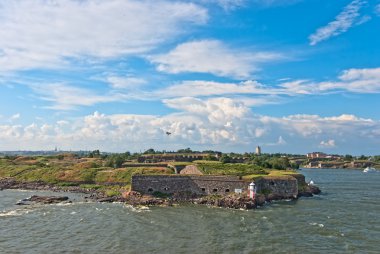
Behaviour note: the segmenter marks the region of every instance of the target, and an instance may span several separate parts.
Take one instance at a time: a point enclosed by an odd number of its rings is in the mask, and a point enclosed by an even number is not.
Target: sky
[[[194,150],[216,150],[226,152],[254,152],[256,146],[261,145],[263,152],[304,153],[318,151],[334,154],[380,155],[380,0],[194,0],[190,1],[146,0],[1,0],[0,5],[0,150],[51,150],[57,147],[62,150],[99,150],[109,152],[144,151],[150,148],[171,151],[189,147]]]

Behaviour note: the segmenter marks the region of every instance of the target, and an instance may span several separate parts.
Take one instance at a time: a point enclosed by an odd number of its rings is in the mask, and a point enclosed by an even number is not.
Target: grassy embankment
[[[131,180],[132,174],[173,174],[174,170],[170,167],[154,166],[144,167],[144,164],[136,166],[120,168],[115,169],[110,167],[105,167],[105,161],[98,158],[78,158],[69,154],[64,156],[44,156],[28,157],[0,158],[0,178],[11,177],[19,181],[42,181],[46,183],[63,186],[78,186],[88,189],[97,189],[103,191],[110,196],[119,194],[121,190],[126,190],[130,189]],[[184,162],[179,162],[169,163],[175,166],[179,166],[196,165],[201,172],[206,175],[236,175],[241,177],[245,180],[251,180],[266,176],[280,177],[296,173],[292,171],[266,170],[256,165],[239,163],[222,163],[218,161],[196,161],[192,163]]]
[[[103,191],[110,196],[119,194],[120,190],[130,190],[131,176],[134,174],[168,174],[173,173],[172,169],[159,167],[136,167],[120,168],[116,169],[108,167],[104,167],[105,162],[101,159],[87,158],[83,158],[79,159],[72,156],[59,157],[57,156],[39,156],[37,157],[28,157],[4,158],[0,158],[0,179],[11,177],[19,181],[33,182],[34,181],[40,181],[61,186],[79,186],[88,189],[97,189]]]

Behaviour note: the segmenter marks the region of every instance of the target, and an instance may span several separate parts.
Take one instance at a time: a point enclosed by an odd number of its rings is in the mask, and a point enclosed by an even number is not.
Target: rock
[[[312,197],[314,195],[320,194],[321,192],[321,191],[317,186],[313,185],[309,185],[305,186],[303,190],[298,192],[298,197]]]
[[[18,201],[15,205],[28,205],[28,204],[22,201]]]
[[[320,194],[321,192],[321,191],[317,186],[313,185],[309,185],[308,187],[309,187],[312,194]]]
[[[138,192],[134,191],[127,191],[129,192],[124,192],[122,193],[122,197],[126,199],[126,198],[133,197],[139,197],[142,195]]]
[[[67,196],[40,196],[34,195],[25,201],[27,201],[46,204],[60,203],[69,199]]]
[[[266,200],[265,195],[257,194],[255,197],[255,201],[257,206],[261,206],[265,204]]]
[[[111,197],[107,197],[105,198],[100,198],[96,201],[100,202],[104,202],[111,203],[115,201],[115,198]]]
[[[68,200],[69,198],[65,196],[40,196],[34,195],[29,198],[23,199],[17,202],[16,205],[28,205],[32,202],[46,204],[51,204],[60,203]]]

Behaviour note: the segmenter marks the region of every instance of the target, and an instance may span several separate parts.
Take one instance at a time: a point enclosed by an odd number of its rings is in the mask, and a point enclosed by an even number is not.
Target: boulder
[[[68,200],[69,198],[66,196],[40,196],[34,195],[29,198],[24,199],[17,202],[16,205],[29,205],[31,202],[45,204],[51,204],[60,203]]]

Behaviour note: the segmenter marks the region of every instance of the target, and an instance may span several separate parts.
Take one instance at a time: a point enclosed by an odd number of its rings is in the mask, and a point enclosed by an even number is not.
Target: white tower
[[[257,146],[255,152],[256,155],[261,155],[261,147],[259,146]]]

